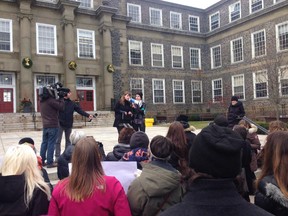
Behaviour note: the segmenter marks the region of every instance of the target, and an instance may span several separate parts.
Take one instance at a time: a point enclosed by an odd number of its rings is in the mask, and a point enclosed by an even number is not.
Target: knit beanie
[[[131,136],[130,143],[130,147],[131,149],[140,148],[140,147],[143,148],[148,148],[149,143],[149,139],[146,133],[142,132],[143,131],[139,131],[132,134],[134,135]]]
[[[227,118],[226,117],[222,115],[219,115],[217,116],[216,117],[214,120],[214,123],[219,126],[224,127],[228,127],[229,124]]]
[[[18,144],[22,144],[27,143],[33,145],[34,145],[34,140],[32,138],[28,137],[23,137],[25,138],[20,139],[18,143]]]
[[[236,96],[232,96],[231,99],[231,101],[238,101],[238,97]]]
[[[189,155],[189,166],[197,172],[209,174],[215,178],[234,178],[240,173],[241,169],[241,157],[242,147],[244,146],[245,142],[237,133],[226,127],[222,127],[214,124],[203,129],[195,138],[190,150]]]
[[[136,95],[139,95],[142,101],[143,95],[143,93],[141,92],[137,92]]]

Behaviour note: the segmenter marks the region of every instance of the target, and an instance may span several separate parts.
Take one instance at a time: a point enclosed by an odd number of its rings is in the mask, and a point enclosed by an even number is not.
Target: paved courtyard
[[[40,152],[40,148],[42,137],[42,131],[26,131],[24,132],[18,132],[0,133],[0,159],[4,155],[5,151],[12,145],[16,145],[21,138],[26,137],[30,137],[34,140],[36,149]],[[93,128],[86,128],[74,129],[77,130],[81,130],[85,132],[87,136],[92,136],[98,141],[102,142],[104,146],[105,153],[112,151],[114,145],[117,144],[118,134],[116,128],[112,127],[95,127]],[[169,127],[167,126],[161,126],[147,127],[146,132],[150,140],[157,135],[161,135],[165,136]],[[266,136],[264,135],[259,135],[260,140],[263,146],[264,145]],[[61,149],[63,152],[65,144],[65,139],[63,135],[61,145],[62,145]],[[200,130],[196,130],[196,134],[200,132]]]

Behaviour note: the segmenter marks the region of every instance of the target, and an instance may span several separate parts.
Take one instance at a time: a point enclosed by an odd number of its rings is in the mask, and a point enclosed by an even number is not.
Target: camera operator
[[[71,89],[66,88],[64,89],[63,89],[65,93],[64,99],[65,105],[64,111],[60,111],[59,114],[59,121],[60,125],[59,129],[56,143],[55,148],[55,155],[56,161],[57,161],[61,153],[61,143],[63,132],[64,130],[65,134],[65,149],[70,145],[71,145],[70,137],[71,131],[72,133],[73,119],[73,115],[74,111],[75,111],[81,115],[87,117],[91,120],[92,120],[93,116],[82,110],[75,102],[70,100],[70,98],[72,94],[70,90]]]
[[[63,111],[65,106],[63,96],[63,92],[57,92],[57,85],[51,86],[42,88],[44,89],[39,90],[40,100],[40,110],[42,119],[43,129],[42,141],[41,145],[40,154],[42,158],[42,164],[45,165],[46,155],[47,153],[47,168],[52,168],[58,166],[53,161],[54,148],[56,141],[58,132],[59,124],[59,118],[58,120],[59,111]]]

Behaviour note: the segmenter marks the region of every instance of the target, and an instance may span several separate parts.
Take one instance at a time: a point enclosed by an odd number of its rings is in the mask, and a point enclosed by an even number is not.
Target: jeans
[[[65,134],[65,150],[70,144],[71,146],[70,135],[72,131],[72,128],[65,128],[60,126],[58,132],[57,136],[57,140],[55,144],[55,155],[56,159],[58,159],[61,153],[61,143],[63,132],[64,130]]]
[[[41,145],[40,154],[42,158],[43,165],[46,159],[46,152],[47,154],[47,164],[52,164],[53,162],[54,146],[56,142],[58,130],[58,128],[43,128],[42,141]]]

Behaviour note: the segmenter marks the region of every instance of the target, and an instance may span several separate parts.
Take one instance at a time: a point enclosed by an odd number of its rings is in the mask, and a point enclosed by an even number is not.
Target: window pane
[[[131,20],[131,22],[135,22],[140,23],[141,21],[141,15],[140,6],[138,5],[134,5],[128,4],[128,17],[129,17],[133,18]]]
[[[10,20],[6,20],[0,19],[0,50],[3,51],[11,51],[12,49],[12,43],[11,38],[12,32],[11,25],[12,21]]]
[[[151,25],[162,26],[162,11],[160,9],[156,9],[150,8],[150,23]]]
[[[256,57],[266,55],[266,46],[265,35],[265,31],[261,31],[261,32],[254,33],[253,36],[254,53],[255,58]]]
[[[79,48],[78,53],[79,51],[79,57],[88,58],[94,58],[94,32],[92,31],[78,30],[78,43]]]
[[[232,41],[232,62],[238,62],[243,60],[243,54],[242,39],[240,39]]]
[[[284,50],[288,49],[288,23],[284,23],[286,24],[279,25],[278,28],[278,36],[279,50]]]
[[[189,30],[192,31],[199,32],[199,23],[198,25],[199,21],[199,17],[189,16]]]
[[[56,54],[56,43],[55,45],[56,39],[55,31],[56,26],[51,26],[43,25],[39,24],[38,27],[38,50],[40,54]]]
[[[131,65],[142,65],[142,49],[141,42],[133,41],[129,41],[129,43],[130,61]]]
[[[0,84],[3,85],[12,85],[12,75],[10,74],[0,74]]]

